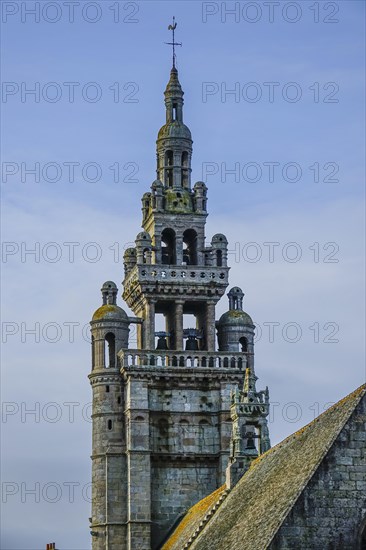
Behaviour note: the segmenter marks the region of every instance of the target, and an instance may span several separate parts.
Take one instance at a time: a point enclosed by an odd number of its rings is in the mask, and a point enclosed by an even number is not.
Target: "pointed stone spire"
[[[164,94],[165,98],[166,112],[166,122],[170,123],[174,121],[183,122],[183,105],[184,101],[183,99],[184,93],[182,89],[181,85],[179,81],[177,68],[173,67],[170,73],[170,78],[165,90]]]
[[[241,402],[250,404],[259,402],[258,397],[256,390],[256,382],[258,379],[254,372],[253,368],[247,366],[245,373],[243,388],[242,397]]]

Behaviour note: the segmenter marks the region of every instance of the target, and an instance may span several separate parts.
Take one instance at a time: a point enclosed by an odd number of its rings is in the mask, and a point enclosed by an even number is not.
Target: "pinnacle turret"
[[[248,403],[252,403],[258,401],[256,389],[256,382],[258,379],[254,373],[252,368],[248,367],[245,372],[245,375],[243,387],[242,402]]]
[[[227,484],[229,488],[236,484],[236,483],[249,467],[252,460],[270,448],[270,443],[267,419],[269,412],[269,395],[268,388],[258,392],[256,388],[256,384],[257,378],[252,367],[248,366],[245,372],[243,391],[236,390],[231,393],[231,416],[233,423],[233,429],[231,441],[230,458],[230,462],[227,471]]]
[[[166,122],[171,123],[175,121],[179,122],[183,122],[183,105],[184,101],[183,99],[184,93],[180,84],[178,76],[178,71],[176,68],[172,68],[170,74],[170,78],[165,90],[164,94],[165,98],[166,114]]]
[[[183,122],[183,99],[184,93],[179,81],[177,68],[173,67],[170,73],[170,78],[165,91],[166,124],[159,130],[157,141],[157,177],[163,184],[165,188],[171,188],[190,191],[191,187],[191,169],[192,147],[192,139],[190,130]],[[188,208],[192,209],[191,200]]]

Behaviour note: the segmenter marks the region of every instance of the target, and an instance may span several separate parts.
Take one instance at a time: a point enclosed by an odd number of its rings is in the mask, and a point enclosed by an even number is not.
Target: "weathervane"
[[[173,68],[175,68],[175,63],[176,57],[175,50],[175,46],[182,46],[182,43],[175,42],[175,30],[177,26],[177,23],[175,22],[175,18],[173,15],[173,24],[169,25],[168,30],[172,30],[172,42],[170,43],[165,42],[165,44],[172,45],[173,49]]]

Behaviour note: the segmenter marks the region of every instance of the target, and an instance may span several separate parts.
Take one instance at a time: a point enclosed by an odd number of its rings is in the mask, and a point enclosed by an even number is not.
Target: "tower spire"
[[[177,68],[176,67],[175,62],[176,61],[175,46],[182,46],[182,43],[175,42],[175,30],[177,26],[177,24],[175,20],[175,16],[173,16],[173,23],[168,26],[168,30],[172,30],[172,42],[167,42],[165,43],[172,46],[173,53],[172,51],[173,69]]]
[[[165,98],[166,116],[166,122],[163,127],[159,130],[157,142],[157,178],[163,185],[165,189],[176,189],[181,194],[177,198],[182,200],[171,199],[170,204],[176,203],[180,205],[185,212],[191,212],[193,207],[191,192],[191,168],[192,146],[192,138],[190,130],[183,122],[183,98],[184,94],[178,76],[178,71],[176,67],[176,60],[175,47],[183,45],[175,40],[175,31],[177,24],[173,16],[173,23],[168,27],[172,32],[172,41],[165,43],[172,46],[173,50],[173,66],[170,71],[170,77],[164,93]],[[186,197],[182,197],[181,192],[186,193]]]

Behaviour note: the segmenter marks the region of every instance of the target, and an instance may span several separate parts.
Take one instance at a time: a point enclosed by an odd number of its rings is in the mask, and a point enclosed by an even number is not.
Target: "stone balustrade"
[[[226,267],[185,265],[183,266],[144,264],[135,265],[126,277],[124,286],[127,287],[137,281],[153,282],[160,281],[180,283],[187,281],[191,283],[207,283],[211,281],[223,284],[227,283],[229,268]]]
[[[232,369],[245,370],[247,362],[248,353],[238,352],[221,352],[191,351],[159,350],[153,351],[133,349],[121,350],[118,354],[121,366],[147,366],[151,365],[155,366],[178,367],[228,368]]]

